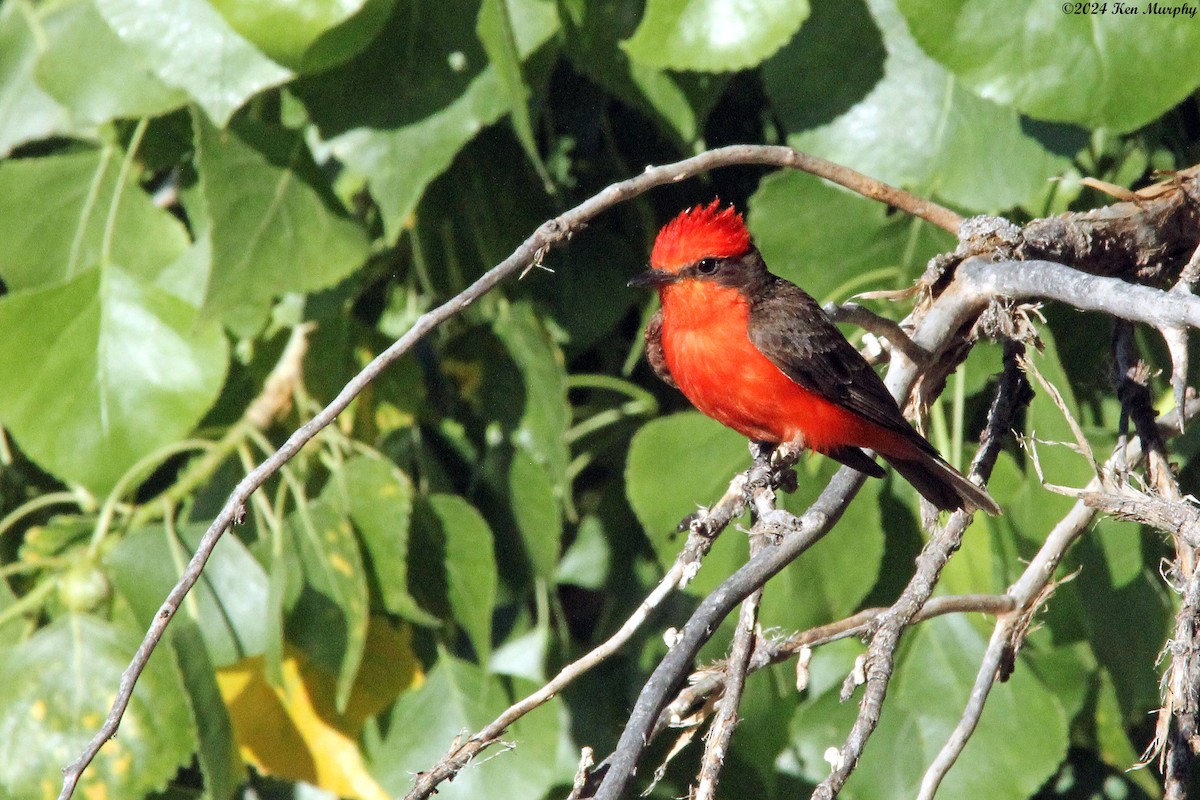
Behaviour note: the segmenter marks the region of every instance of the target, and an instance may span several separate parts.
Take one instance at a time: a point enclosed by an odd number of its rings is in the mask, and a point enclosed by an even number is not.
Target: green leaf
[[[763,65],[763,78],[771,93],[772,108],[789,131],[796,131],[811,128],[831,121],[861,101],[883,77],[886,52],[881,34],[874,22],[864,0],[811,0],[811,15],[791,43]]]
[[[131,176],[118,188],[123,153],[118,148],[110,147],[56,156],[0,162],[0,237],[6,244],[0,251],[0,274],[11,291],[50,286],[68,281],[102,264],[106,233],[111,241],[109,259],[147,281],[156,281],[170,262],[182,256],[188,245],[187,233],[175,217],[156,207]]]
[[[782,3],[771,0],[648,0],[645,14],[635,33],[623,46],[633,60],[661,69],[719,72],[750,68],[770,57],[794,36],[808,15],[808,3],[803,0]]]
[[[508,478],[511,506],[528,557],[537,576],[552,582],[558,561],[563,529],[561,506],[557,496],[556,486],[544,466],[522,447],[516,447],[511,461]]]
[[[694,145],[701,137],[705,118],[728,83],[728,75],[704,73],[673,74],[630,59],[619,43],[633,33],[642,11],[642,4],[636,0],[613,0],[606,2],[588,2],[580,9],[579,20],[567,24],[565,53],[575,69],[627,104],[642,111],[657,123],[682,146]]]
[[[382,459],[363,455],[350,459],[334,475],[322,494],[324,500],[349,517],[361,536],[385,609],[413,622],[425,625],[436,624],[438,620],[419,606],[408,590],[409,539],[413,500],[413,488],[410,479],[393,464]]]
[[[235,111],[257,93],[291,79],[292,73],[264,56],[236,32],[206,0],[95,0],[98,9],[110,27],[164,83],[184,90],[199,104],[216,124],[224,126]]]
[[[606,538],[603,524],[598,516],[588,515],[579,522],[574,540],[564,554],[557,567],[556,583],[564,583],[594,590],[602,589],[609,576],[612,557],[610,542]]]
[[[67,112],[37,84],[34,73],[39,54],[38,38],[41,33],[30,4],[23,2],[11,2],[0,5],[0,157],[7,156],[16,146],[61,132],[67,127]]]
[[[855,293],[876,289],[890,289],[908,285],[933,255],[954,248],[954,237],[922,221],[890,213],[885,206],[844,190],[831,186],[810,175],[791,170],[768,174],[750,200],[749,227],[771,271],[798,284],[820,301],[843,301]]]
[[[138,459],[188,433],[212,404],[223,382],[228,358],[226,339],[215,324],[197,322],[192,307],[160,290],[145,285],[119,267],[85,272],[58,286],[22,291],[0,298],[0,340],[8,345],[0,352],[0,417],[32,460],[64,480],[79,482],[98,494],[108,491]]]
[[[1167,13],[1153,13],[1145,2],[1108,3],[1110,14],[1068,14],[1059,4],[1027,0],[897,0],[913,36],[923,49],[979,95],[1037,118],[1126,131],[1143,126],[1171,109],[1200,86],[1200,30],[1192,18],[1169,15],[1176,5],[1152,4]],[[1133,13],[1115,13],[1117,5]]]
[[[305,56],[313,45],[325,34],[363,11],[367,0],[343,0],[299,3],[282,0],[211,0],[213,6],[233,29],[273,60],[294,70],[299,70],[305,63]]]
[[[546,175],[545,166],[542,162],[535,136],[529,107],[530,91],[521,72],[521,56],[518,49],[507,0],[481,0],[477,22],[476,31],[507,100],[514,128],[518,138],[534,166],[540,174]]]
[[[239,751],[228,709],[222,697],[201,629],[192,620],[175,618],[172,622],[170,639],[181,670],[187,700],[197,729],[198,755],[207,797],[213,800],[232,800],[246,778],[246,769]],[[205,568],[205,578],[212,564]]]
[[[225,533],[212,552],[200,580],[190,593],[182,610],[199,629],[209,659],[218,667],[226,667],[244,658],[264,652],[268,619],[266,612],[267,578],[263,569],[235,534]],[[105,557],[115,589],[127,600],[142,624],[149,625],[194,552],[207,527],[203,524],[191,524],[180,528],[175,537],[161,525],[129,532]]]
[[[566,374],[561,353],[550,340],[543,326],[528,303],[518,303],[501,309],[493,324],[494,330],[520,371],[524,393],[521,417],[513,436],[514,444],[524,449],[546,468],[558,496],[564,496],[567,466],[570,456],[565,437],[570,411],[567,396]],[[513,403],[515,398],[508,397],[506,402]]]
[[[505,92],[495,68],[487,67],[487,58],[475,33],[476,9],[466,3],[433,5],[429,0],[399,0],[391,18],[369,48],[341,67],[298,82],[295,89],[338,158],[365,178],[380,209],[387,238],[394,241],[406,226],[427,184],[448,168],[457,152],[484,127],[496,121],[508,108]],[[537,0],[514,3],[514,31],[520,54],[528,55],[551,36],[557,23],[551,5]],[[435,16],[439,23],[425,27],[415,36],[411,20]]]
[[[197,167],[201,177],[206,235],[211,244],[211,264],[205,302],[206,311],[228,317],[266,308],[273,297],[286,292],[308,292],[331,286],[363,263],[369,251],[365,231],[347,216],[314,163],[301,133],[242,119],[229,130],[220,131],[196,114]]]
[[[366,580],[356,538],[350,523],[327,502],[319,499],[292,513],[287,520],[288,539],[298,553],[304,581],[299,596],[290,609],[286,625],[288,639],[302,647],[315,661],[337,675],[336,709],[344,713],[363,655],[367,631],[369,611]]]
[[[436,762],[463,731],[477,731],[498,716],[510,703],[503,682],[474,665],[443,653],[422,687],[401,696],[392,712],[387,736],[370,751],[373,772],[391,796],[401,796],[412,787],[412,775]],[[498,758],[483,758],[438,788],[439,799],[471,798],[475,800],[502,800],[543,797],[558,780],[571,778],[559,773],[553,755],[559,745],[561,701],[553,700],[550,705],[518,720],[504,736],[516,747]],[[535,687],[526,681],[516,681],[518,696]]]
[[[744,437],[697,412],[683,412],[651,421],[639,430],[631,442],[625,476],[627,497],[664,568],[672,564],[684,541],[684,536],[676,533],[676,527],[684,517],[717,501],[727,489],[730,480],[750,463],[748,445]],[[688,585],[690,593],[705,595],[746,560],[745,537],[728,530],[716,543],[697,579]]]
[[[61,767],[77,757],[109,710],[115,688],[141,640],[138,634],[88,615],[65,615],[0,657],[0,678],[6,690],[0,694],[0,786],[11,800],[35,800],[57,792]],[[162,788],[191,757],[196,743],[196,735],[169,648],[161,648],[150,660],[140,678],[122,722],[120,735],[106,744],[83,777],[79,789],[82,796],[137,798]]]
[[[922,775],[959,721],[986,645],[986,638],[965,616],[953,615],[922,622],[911,634],[898,665],[881,722],[842,795],[848,800],[916,795]],[[1010,681],[993,685],[978,728],[940,788],[946,797],[967,797],[991,800],[1028,798],[1050,777],[1067,752],[1068,721],[1059,702],[1025,666],[1019,663]],[[804,704],[793,719],[792,734],[807,778],[820,781],[829,770],[823,753],[833,743],[842,741],[858,709],[856,703],[838,703],[839,686],[835,686],[815,701]]]
[[[462,497],[447,495],[431,495],[422,506],[422,512],[417,518],[444,547],[444,561],[446,596],[453,618],[466,633],[475,649],[480,662],[485,664],[491,651],[491,626],[497,591],[497,575],[492,532],[481,514]]]
[[[167,85],[149,69],[136,52],[108,27],[92,0],[72,0],[64,4],[51,6],[42,20],[47,40],[46,47],[38,61],[35,72],[38,84],[70,111],[73,120],[79,125],[96,125],[113,119],[157,116],[187,104],[187,95],[181,90]]]
[[[813,128],[789,128],[789,145],[851,167],[876,178],[979,211],[996,211],[1019,205],[1036,209],[1042,196],[1049,190],[1048,180],[1069,167],[1067,160],[1050,153],[1023,131],[1019,113],[985,100],[958,85],[951,74],[923,53],[907,32],[904,21],[891,0],[868,0],[867,4],[882,36],[887,53],[883,79],[858,103],[830,123]],[[766,70],[766,89],[773,102],[787,104],[796,76],[787,66]],[[835,46],[850,56],[876,38],[859,27],[847,27]],[[775,57],[793,61],[800,58],[801,36]]]
[[[1117,698],[1111,678],[1106,670],[1099,670],[1099,687],[1096,692],[1095,727],[1097,751],[1101,759],[1116,770],[1124,772],[1132,782],[1136,783],[1151,797],[1161,796],[1162,788],[1158,783],[1155,775],[1146,769],[1136,767],[1141,757],[1131,741],[1126,729],[1125,718]]]

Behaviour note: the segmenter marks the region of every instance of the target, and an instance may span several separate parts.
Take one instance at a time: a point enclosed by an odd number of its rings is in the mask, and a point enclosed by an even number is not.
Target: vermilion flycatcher
[[[652,250],[650,270],[632,279],[630,286],[658,288],[662,306],[645,330],[647,358],[660,378],[679,389],[703,413],[759,443],[786,443],[815,450],[876,478],[886,473],[862,448],[879,453],[928,500],[943,511],[964,508],[1001,513],[994,499],[944,461],[933,446],[907,422],[880,377],[840,332],[812,297],[790,282],[771,274],[751,240],[742,218],[732,207],[718,211],[719,201],[683,212],[661,229]]]

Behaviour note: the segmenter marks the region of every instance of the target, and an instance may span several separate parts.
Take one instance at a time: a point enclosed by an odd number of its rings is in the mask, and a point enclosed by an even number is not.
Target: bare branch
[[[998,675],[1003,680],[1002,665],[1013,661],[1032,617],[1050,594],[1054,574],[1066,552],[1089,528],[1098,511],[1098,503],[1089,500],[1100,492],[1104,475],[1111,475],[1120,463],[1136,464],[1143,456],[1141,443],[1146,440],[1140,436],[1137,444],[1127,454],[1124,444],[1120,444],[1068,513],[1049,534],[1037,554],[1030,562],[1020,578],[1007,592],[1015,608],[999,617],[982,661],[967,704],[955,729],[924,775],[918,796],[918,800],[932,800],[945,776],[961,754],[978,723],[991,688]],[[1178,431],[1171,424],[1174,420],[1164,419],[1153,432],[1153,440],[1161,442],[1160,436]],[[1170,417],[1190,416],[1194,409],[1179,408]],[[1175,780],[1186,787],[1186,778]],[[1182,624],[1184,617],[1182,608],[1178,618]],[[1194,665],[1200,671],[1200,661]]]
[[[899,324],[892,320],[877,314],[858,303],[848,302],[840,304],[826,303],[822,309],[836,322],[850,322],[869,332],[885,339],[895,348],[899,349],[914,363],[923,365],[929,358],[928,353],[915,344]]]
[[[743,600],[727,666],[727,677],[725,691],[717,706],[717,711],[708,733],[697,786],[694,794],[695,800],[715,800],[719,777],[733,732],[739,722],[738,711],[742,697],[745,681],[758,637],[758,611],[763,591],[761,587]],[[754,506],[756,518],[761,519],[775,509],[775,493],[765,488],[755,493]],[[751,556],[757,555],[764,547],[764,538],[761,534],[750,538]]]
[[[1041,261],[1012,261],[992,262],[977,258],[963,262],[955,278],[979,298],[1002,297],[1015,301],[1038,299],[1048,299],[1063,302],[1082,310],[1102,312],[1116,318],[1151,325],[1155,327],[1174,326],[1200,327],[1200,297],[1155,289],[1118,279],[1088,274],[1055,262]]]

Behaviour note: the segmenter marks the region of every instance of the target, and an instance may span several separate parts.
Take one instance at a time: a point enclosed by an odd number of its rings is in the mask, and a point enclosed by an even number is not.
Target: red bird
[[[794,284],[769,273],[739,214],[731,207],[719,211],[717,202],[684,211],[660,230],[651,253],[651,269],[630,281],[630,286],[657,288],[663,308],[649,322],[645,335],[648,361],[662,380],[679,389],[701,412],[759,443],[788,443],[820,452],[868,475],[882,478],[886,473],[862,448],[876,451],[939,510],[980,509],[995,515],[1001,511],[993,499],[942,459],[934,447],[908,423],[877,373],[843,336],[813,298]]]

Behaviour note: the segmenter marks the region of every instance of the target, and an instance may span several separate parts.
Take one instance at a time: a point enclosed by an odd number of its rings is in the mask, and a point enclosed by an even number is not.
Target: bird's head
[[[665,297],[675,293],[673,287],[691,286],[689,294],[706,292],[704,288],[748,291],[766,275],[762,260],[752,243],[741,214],[732,206],[721,209],[719,198],[706,205],[699,205],[682,212],[664,226],[657,235],[650,259],[651,269],[634,277],[628,284],[633,287],[658,289]]]

